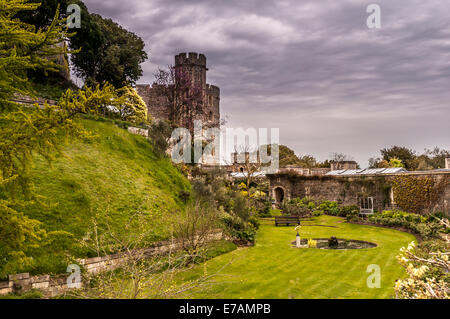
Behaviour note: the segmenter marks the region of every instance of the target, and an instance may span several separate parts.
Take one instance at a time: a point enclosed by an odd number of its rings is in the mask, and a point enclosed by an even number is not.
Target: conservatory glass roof
[[[327,175],[339,176],[356,175],[362,175],[383,174],[389,174],[407,172],[407,170],[403,168],[378,168],[374,169],[355,169],[337,170],[331,171],[326,174]]]

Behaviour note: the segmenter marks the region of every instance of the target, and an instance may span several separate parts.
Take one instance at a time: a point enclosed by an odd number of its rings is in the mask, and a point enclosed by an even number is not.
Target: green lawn
[[[228,262],[233,261],[221,271],[221,276],[216,278],[217,283],[208,291],[193,294],[193,298],[390,298],[393,294],[393,286],[396,279],[405,275],[403,268],[398,264],[395,256],[398,255],[399,249],[416,239],[410,234],[390,229],[344,223],[344,218],[321,216],[303,224],[320,224],[337,227],[306,226],[302,227],[300,233],[303,238],[317,238],[335,236],[341,238],[365,240],[377,243],[379,247],[368,249],[346,250],[300,249],[292,248],[291,241],[295,240],[294,227],[275,227],[272,222],[264,221],[258,233],[255,247],[240,249],[213,259],[189,273],[183,279],[194,279],[198,272],[206,270],[212,274]],[[367,288],[366,281],[369,274],[366,270],[369,264],[378,264],[381,269],[381,288]]]

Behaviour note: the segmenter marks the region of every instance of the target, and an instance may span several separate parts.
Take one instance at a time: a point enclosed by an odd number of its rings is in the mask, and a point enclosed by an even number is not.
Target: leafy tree
[[[297,156],[294,151],[287,146],[283,145],[279,145],[279,163],[280,167],[285,167],[283,166],[291,165],[302,166],[303,162]],[[260,147],[267,147],[267,153],[270,154],[271,152],[271,145],[265,145]]]
[[[110,19],[105,19],[96,14],[89,14],[85,6],[81,3],[82,15],[83,16],[81,27],[71,39],[70,44],[71,49],[80,51],[72,56],[72,61],[75,69],[75,73],[82,78],[89,84],[97,83],[102,84],[108,82],[119,88],[136,82],[142,74],[141,64],[147,59],[147,54],[144,50],[144,43],[142,39],[135,34],[126,30]]]
[[[376,168],[397,167],[392,165],[392,160],[400,160],[405,168],[409,170],[428,170],[437,169],[445,167],[445,158],[450,156],[450,151],[436,147],[432,149],[425,149],[424,153],[418,155],[414,150],[398,146],[393,146],[393,147],[380,150],[381,158],[369,158],[369,167]]]
[[[127,86],[117,90],[111,85],[107,83],[102,87],[98,84],[93,88],[87,86],[75,93],[71,89],[67,90],[58,103],[66,108],[73,108],[76,112],[85,113],[92,112],[94,109],[97,113],[106,117],[119,118],[124,121],[128,121],[138,124],[146,123],[148,121],[147,116],[147,108],[144,102],[133,88]]]
[[[60,13],[57,12],[53,21],[47,29],[36,31],[34,27],[21,21],[15,17],[18,13],[24,10],[35,10],[39,5],[30,3],[25,0],[0,0],[0,24],[3,28],[0,37],[0,110],[15,106],[10,100],[14,94],[32,94],[31,85],[27,77],[27,71],[32,69],[57,72],[60,67],[47,58],[54,56],[67,53],[66,48],[58,46],[66,37],[70,36],[64,28],[64,21],[57,18]]]
[[[380,151],[383,160],[384,160],[388,162],[393,158],[395,158],[401,160],[403,164],[404,164],[406,169],[414,169],[414,166],[413,161],[416,155],[414,150],[404,147],[397,146],[393,146],[389,148],[385,148],[381,150]]]
[[[404,167],[404,165],[400,159],[395,158],[391,158],[389,162],[389,166],[395,168],[400,168]]]
[[[34,88],[38,91],[40,96],[44,96],[53,99],[58,99],[63,91],[68,88],[76,86],[69,80],[70,75],[69,66],[69,59],[67,53],[61,56],[49,57],[64,67],[56,72],[50,70],[34,69],[29,69],[27,72],[29,79],[33,82]],[[29,2],[39,4],[39,7],[35,10],[30,10],[19,12],[15,17],[26,23],[35,27],[35,30],[46,30],[51,24],[55,16],[55,13],[59,5],[58,18],[63,20],[67,15],[66,11],[69,4],[74,3],[79,3],[79,0],[32,0]],[[60,45],[67,45],[66,42],[70,41],[68,37],[65,42],[61,42]]]
[[[60,8],[58,18],[61,19],[65,17],[66,9],[69,4],[79,2],[74,0],[32,0],[28,3],[34,3],[40,5],[34,10],[29,10],[18,12],[15,17],[20,19],[23,22],[34,26],[36,30],[45,29],[49,27],[53,21],[58,7]]]
[[[139,124],[152,120],[148,118],[148,111],[147,106],[143,100],[136,91],[135,89],[129,86],[126,86],[118,90],[118,94],[120,98],[120,103],[118,109],[121,120],[128,121]]]
[[[301,164],[299,165],[306,168],[313,168],[317,166],[317,160],[311,155],[304,155],[300,157],[299,158]]]

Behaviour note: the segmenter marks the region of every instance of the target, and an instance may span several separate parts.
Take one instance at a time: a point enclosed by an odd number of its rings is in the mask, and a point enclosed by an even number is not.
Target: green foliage
[[[389,161],[390,167],[399,168],[403,168],[404,166],[403,162],[401,162],[403,161],[397,158],[391,158]]]
[[[118,88],[132,84],[142,75],[142,70],[141,65],[147,58],[147,54],[144,50],[144,43],[142,39],[135,34],[126,30],[110,19],[106,19],[96,14],[89,14],[86,7],[81,4],[83,21],[80,27],[70,41],[70,47],[74,50],[82,50],[72,56],[72,61],[74,65],[76,74],[82,78],[89,84],[95,83],[102,84],[108,82]]]
[[[411,167],[411,163],[415,156],[415,151],[411,149],[409,149],[405,147],[395,146],[390,147],[392,148],[385,148],[381,150],[380,151],[382,157],[385,161],[389,162],[393,159],[394,159],[403,163],[405,168],[408,169],[413,168]]]
[[[338,240],[335,236],[331,236],[328,240],[328,247],[334,249],[336,249],[338,246]]]
[[[299,198],[295,198],[288,201],[285,201],[282,206],[282,213],[285,215],[292,215],[297,216],[306,217],[310,216],[312,212],[315,208],[316,206],[314,202],[310,199],[305,197],[306,198],[301,199]]]
[[[380,150],[381,158],[373,158],[369,159],[369,167],[374,168],[403,167],[409,170],[429,170],[443,168],[445,167],[445,158],[450,156],[450,151],[436,147],[432,149],[425,149],[424,154],[417,154],[417,152],[409,148],[396,146]]]
[[[151,124],[148,132],[149,141],[153,147],[156,152],[162,155],[164,155],[169,146],[169,140],[171,136],[172,130],[171,125],[167,122],[163,120],[159,120]]]
[[[438,237],[438,233],[445,228],[432,218],[412,213],[408,213],[403,211],[396,211],[388,210],[381,213],[376,213],[368,217],[369,221],[376,224],[393,227],[403,227],[410,230],[415,233],[426,239],[429,238],[434,238]]]
[[[394,195],[394,199],[398,206],[407,211],[415,213],[423,213],[425,211],[430,212],[434,204],[442,194],[442,191],[449,182],[446,178],[438,182],[432,177],[396,176],[392,184]]]
[[[310,238],[309,240],[308,238],[308,247],[311,248],[316,248],[317,246],[317,241]]]
[[[141,124],[151,120],[148,116],[148,111],[147,106],[143,100],[139,95],[135,89],[129,86],[125,86],[117,91],[118,95],[120,98],[120,102],[117,107],[120,118],[125,121],[129,121],[134,123]]]
[[[290,165],[303,167],[306,168],[320,167],[320,163],[317,162],[316,158],[311,155],[297,156],[294,151],[287,146],[283,145],[279,145],[279,166],[284,167]],[[271,149],[271,145],[267,145],[267,151],[270,155]],[[260,147],[266,147],[265,145]]]
[[[324,214],[324,211],[320,210],[314,210],[312,213],[313,216],[320,216]]]
[[[42,299],[43,297],[43,295],[41,291],[37,290],[33,290],[22,293],[17,293],[4,295],[0,295],[0,299]]]
[[[335,216],[339,215],[339,210],[338,203],[333,201],[325,200],[318,205],[318,209],[322,211],[326,214]]]
[[[40,5],[36,10],[30,11],[24,11],[20,12],[15,16],[23,22],[34,26],[36,30],[44,29],[50,26],[55,16],[55,12],[57,11],[58,7],[61,9],[59,13],[59,18],[62,19],[65,17],[65,10],[69,3],[76,2],[69,0],[31,0],[30,3],[35,3]]]
[[[259,222],[249,206],[248,201],[248,197],[244,197],[240,192],[238,187],[233,189],[229,183],[225,178],[221,178],[219,173],[215,171],[208,171],[192,180],[193,190],[193,197],[209,204],[220,212],[220,220],[225,232],[232,238],[236,244],[243,245],[254,242],[257,230],[259,226]]]
[[[288,215],[298,215],[304,217],[310,216],[311,215],[315,216],[319,216],[323,214],[334,216],[346,217],[349,216],[357,216],[359,209],[356,205],[344,206],[339,206],[337,202],[327,200],[323,201],[314,201],[311,199],[306,197],[301,199],[297,198],[292,199],[283,204],[283,214]]]
[[[69,89],[63,94],[58,104],[67,110],[71,110],[72,113],[81,113],[100,114],[106,117],[117,118],[123,121],[127,121],[139,125],[147,122],[147,107],[142,99],[132,87],[124,87],[117,90],[111,85],[107,83],[102,87],[98,84],[93,88],[86,86],[76,92]]]
[[[0,23],[2,30],[0,37],[0,110],[14,108],[17,106],[10,101],[14,94],[28,94],[32,93],[31,83],[28,81],[27,72],[32,69],[34,70],[51,71],[57,72],[60,67],[48,58],[61,54],[68,53],[65,47],[57,45],[62,43],[64,38],[71,36],[66,31],[64,21],[58,18],[59,12],[54,13],[54,18],[51,24],[45,29],[36,31],[34,26],[23,22],[14,17],[19,13],[25,11],[29,11],[36,10],[40,4],[32,4],[25,0],[0,0]]]
[[[232,213],[223,212],[221,216],[221,220],[228,234],[233,238],[235,243],[240,244],[255,243],[256,233],[259,226],[259,222],[254,218],[249,219],[247,222],[238,216]]]

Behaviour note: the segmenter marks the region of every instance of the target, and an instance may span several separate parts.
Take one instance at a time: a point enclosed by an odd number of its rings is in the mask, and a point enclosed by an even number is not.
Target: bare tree
[[[341,163],[347,161],[351,161],[355,159],[351,156],[343,153],[339,153],[335,152],[331,154],[331,160],[337,162],[337,163]]]
[[[170,119],[176,124],[189,129],[191,132],[193,129],[193,119],[201,110],[204,102],[203,89],[193,81],[192,76],[189,72],[182,68],[177,68],[171,65],[170,65],[165,69],[159,68],[157,72],[155,73],[156,83],[155,87],[159,94],[167,99],[171,107]]]
[[[212,207],[205,203],[202,204],[198,198],[193,204],[188,205],[185,216],[178,221],[175,230],[175,235],[181,243],[183,251],[186,252],[190,259],[194,262],[198,259],[203,257],[206,251],[208,242],[217,238],[216,237],[221,234],[219,227],[219,219],[218,212]]]
[[[94,220],[91,231],[79,242],[82,246],[88,248],[99,256],[109,256],[102,271],[83,273],[82,288],[69,291],[68,296],[79,298],[108,298],[135,299],[139,298],[152,299],[177,298],[186,297],[194,291],[207,288],[214,284],[214,279],[228,264],[211,274],[204,272],[195,279],[187,281],[180,281],[180,276],[194,266],[192,261],[205,251],[203,248],[207,241],[206,237],[196,242],[195,256],[178,249],[179,241],[172,236],[171,244],[167,246],[146,248],[147,240],[152,231],[147,225],[145,214],[138,212],[126,223],[122,231],[114,230],[106,221],[106,231],[99,233],[97,226],[98,222]],[[111,256],[111,251],[117,252]]]
[[[234,150],[237,157],[237,162],[242,168],[241,174],[242,172],[245,176],[247,188],[249,189],[251,184],[255,177],[255,173],[260,171],[262,166],[259,156],[259,151],[254,149],[247,145],[243,146],[238,146],[240,147],[235,146]]]

